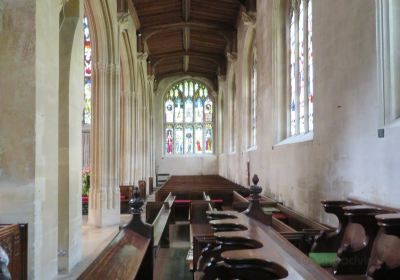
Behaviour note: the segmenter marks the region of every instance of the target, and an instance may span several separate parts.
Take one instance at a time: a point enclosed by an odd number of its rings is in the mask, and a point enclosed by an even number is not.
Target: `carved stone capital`
[[[233,63],[237,61],[237,53],[233,52],[228,52],[226,55],[229,63]]]
[[[252,15],[251,15],[248,13],[244,11],[242,11],[241,15],[241,19],[243,22],[245,26],[251,27],[255,27],[256,22],[256,18]]]
[[[148,57],[148,53],[144,52],[138,52],[137,55],[137,57],[139,60],[146,61]]]

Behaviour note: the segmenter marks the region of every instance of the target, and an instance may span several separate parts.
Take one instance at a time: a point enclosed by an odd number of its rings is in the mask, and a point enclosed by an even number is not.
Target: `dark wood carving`
[[[243,213],[252,218],[266,225],[271,225],[272,223],[272,214],[267,214],[263,212],[260,206],[260,193],[262,192],[262,188],[258,185],[259,179],[257,175],[254,175],[252,179],[253,185],[250,187],[251,197],[249,208],[243,212]]]
[[[341,201],[329,201],[325,200],[320,202],[324,208],[325,212],[335,215],[337,218],[339,223],[337,228],[334,230],[324,230],[317,236],[311,249],[312,252],[335,252],[339,249],[344,233],[346,227],[348,223],[348,217],[344,213],[343,207],[354,205],[358,204],[347,200]]]
[[[144,180],[139,180],[138,182],[140,194],[142,199],[145,199],[147,194],[146,191],[146,181]]]
[[[349,217],[349,222],[345,230],[343,239],[340,247],[338,251],[338,259],[333,268],[333,272],[337,275],[344,274],[365,274],[367,269],[369,259],[373,243],[379,229],[375,217],[375,215],[386,212],[386,211],[376,207],[367,205],[358,205],[354,206],[348,206],[343,208],[345,215]]]
[[[153,177],[149,177],[149,194],[152,194],[154,190],[154,181]]]
[[[209,221],[213,226],[218,225],[240,225],[248,229],[241,231],[236,231],[216,232],[214,235],[219,243],[204,250],[198,267],[203,269],[202,279],[215,279],[216,277],[222,279],[280,279],[288,276],[288,279],[334,279],[334,277],[313,263],[285,239],[274,231],[270,226],[267,226],[241,213],[230,211],[215,211],[207,213],[211,216],[216,216],[220,213],[225,216],[235,216],[238,218],[230,218]]]
[[[27,279],[27,231],[28,227],[27,224],[17,224],[13,225],[0,225],[0,245],[8,256],[9,260],[8,269],[11,275],[12,279]]]
[[[400,279],[400,253],[399,255],[400,247],[400,213],[393,213],[389,214],[385,214],[377,215],[376,217],[380,230],[375,240],[368,266],[367,275],[373,279],[378,280],[391,280]]]

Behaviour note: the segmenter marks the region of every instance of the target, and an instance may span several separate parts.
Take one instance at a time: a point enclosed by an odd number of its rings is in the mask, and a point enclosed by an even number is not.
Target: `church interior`
[[[246,280],[263,279],[360,279],[391,280],[400,279],[400,147],[400,0],[33,0],[0,0],[0,279],[140,279]]]

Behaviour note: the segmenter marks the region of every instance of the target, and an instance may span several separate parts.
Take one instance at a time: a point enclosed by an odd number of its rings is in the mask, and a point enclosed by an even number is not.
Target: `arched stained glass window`
[[[303,134],[313,130],[313,104],[314,100],[313,95],[313,58],[312,35],[312,0],[292,0],[292,6],[289,19],[289,33],[290,35],[288,45],[290,52],[289,80],[290,82],[290,121],[289,130],[291,135]]]
[[[165,148],[164,152],[166,155],[199,154],[213,154],[214,150],[214,105],[213,98],[210,94],[208,88],[203,84],[196,81],[186,80],[173,85],[167,92],[164,97],[164,120],[165,134],[164,141]]]
[[[88,20],[86,15],[83,20],[84,40],[84,101],[83,124],[91,124],[91,100],[92,78],[91,76],[92,72],[92,53],[90,36],[89,29]]]

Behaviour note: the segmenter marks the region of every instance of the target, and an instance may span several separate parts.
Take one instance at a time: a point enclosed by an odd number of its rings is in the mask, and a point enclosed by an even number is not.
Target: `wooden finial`
[[[142,206],[144,205],[143,199],[140,196],[140,192],[138,187],[135,187],[134,190],[133,196],[130,200],[129,202],[130,210],[132,214],[140,214],[142,210]]]
[[[262,191],[262,188],[259,186],[258,185],[259,179],[257,175],[255,174],[252,179],[253,184],[250,188],[250,192],[251,192],[253,200],[257,200],[259,199],[259,195]]]

